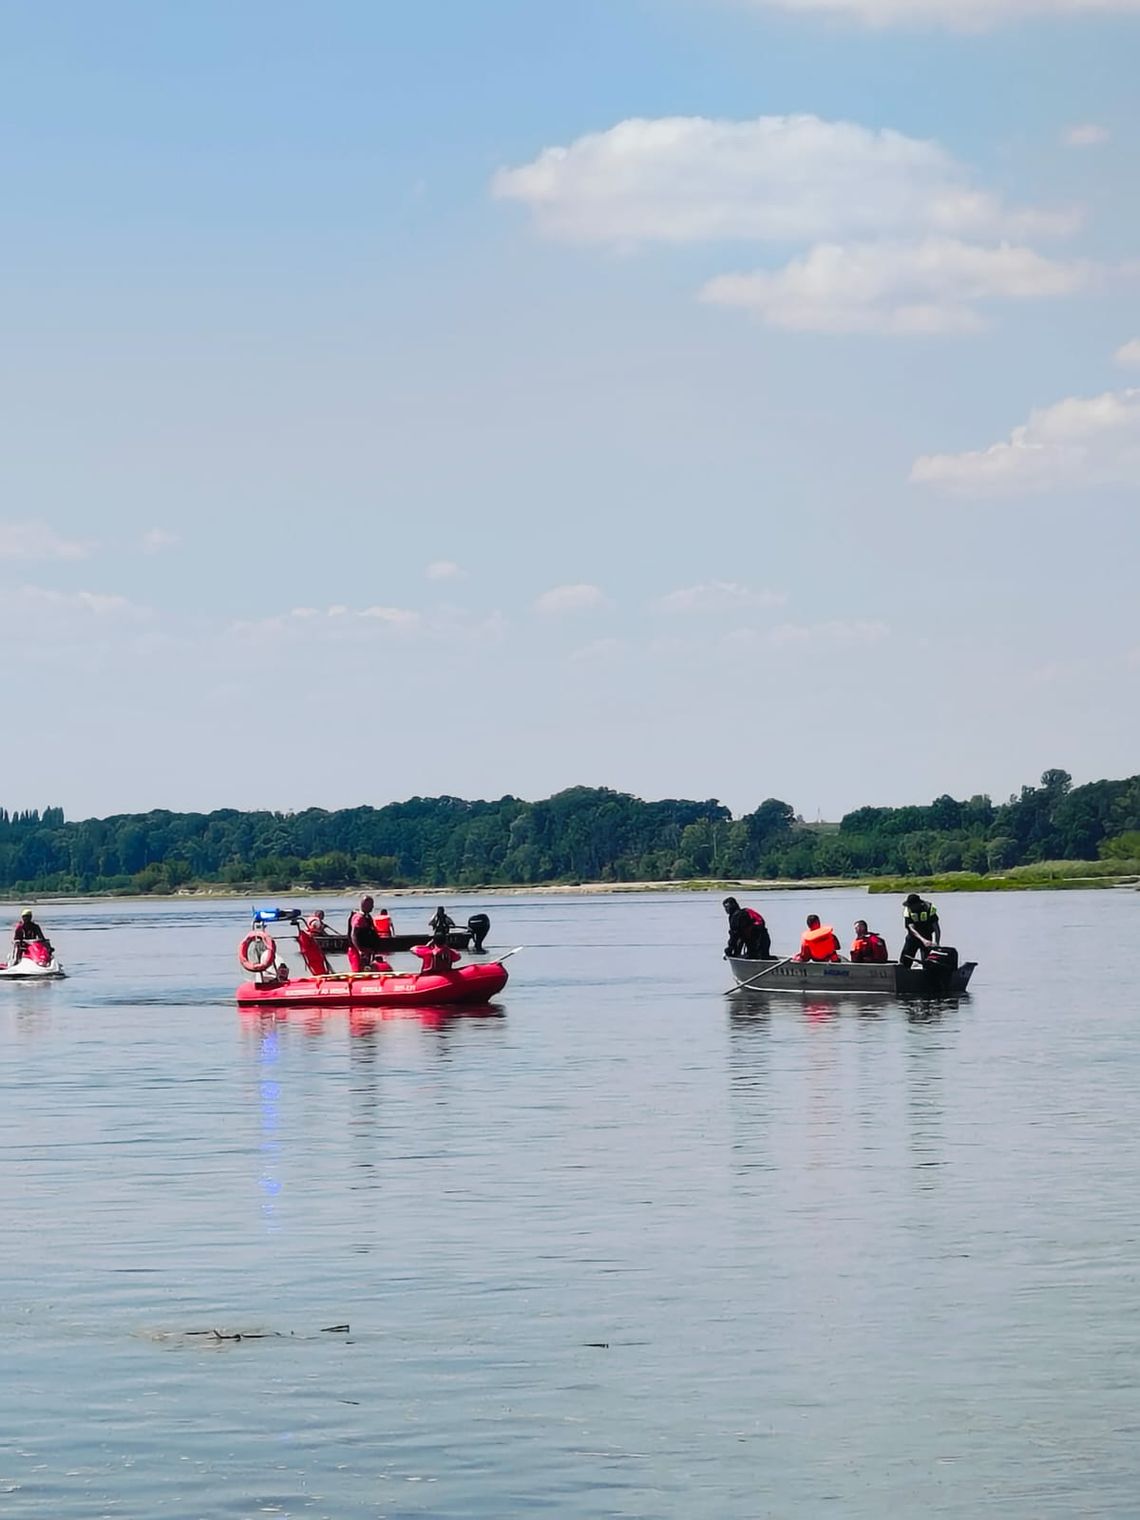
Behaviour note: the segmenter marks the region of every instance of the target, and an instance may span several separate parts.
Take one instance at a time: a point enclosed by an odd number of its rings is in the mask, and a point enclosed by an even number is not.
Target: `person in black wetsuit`
[[[456,928],[455,921],[449,916],[444,908],[440,906],[430,921],[429,926],[434,934],[442,930],[448,934]]]
[[[743,957],[755,959],[770,959],[770,936],[763,917],[755,910],[741,907],[733,896],[724,900],[722,905],[728,917],[729,937],[725,952],[726,957]]]

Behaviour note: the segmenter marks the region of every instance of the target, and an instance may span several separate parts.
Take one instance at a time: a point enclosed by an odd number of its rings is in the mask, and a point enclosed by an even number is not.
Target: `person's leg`
[[[900,964],[906,966],[912,966],[916,955],[925,957],[925,945],[912,933],[908,931],[900,956]]]

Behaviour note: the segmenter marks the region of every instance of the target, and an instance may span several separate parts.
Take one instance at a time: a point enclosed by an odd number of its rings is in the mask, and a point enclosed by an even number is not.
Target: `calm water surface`
[[[1139,1014],[1130,965],[1140,894],[1093,892],[944,898],[945,937],[981,964],[972,995],[942,1009],[771,995],[727,1000],[720,902],[708,896],[447,901],[457,917],[488,906],[494,945],[526,944],[496,1015],[452,1019],[240,1016],[232,1004],[241,904],[80,905],[41,912],[73,978],[56,986],[0,986],[0,1332],[0,1512],[9,1520],[445,1517],[689,1517],[1130,1516],[1140,1513]],[[852,892],[762,898],[777,946],[790,948],[812,906],[841,930],[864,913],[898,948],[899,903]],[[397,904],[397,926],[420,923],[435,902]]]

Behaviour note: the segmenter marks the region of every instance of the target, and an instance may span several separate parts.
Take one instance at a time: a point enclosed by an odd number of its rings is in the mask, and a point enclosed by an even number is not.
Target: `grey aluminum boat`
[[[744,990],[744,984],[754,980],[755,990],[767,992],[880,994],[884,996],[929,998],[964,993],[977,966],[974,962],[962,962],[950,973],[928,971],[920,967],[904,967],[897,963],[806,962],[790,961],[780,966],[778,957],[765,960],[728,957],[728,964],[738,984],[737,990]]]

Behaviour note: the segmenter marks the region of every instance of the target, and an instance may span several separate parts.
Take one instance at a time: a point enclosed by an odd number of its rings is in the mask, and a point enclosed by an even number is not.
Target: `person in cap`
[[[937,911],[931,903],[923,899],[916,893],[911,893],[904,899],[904,925],[906,936],[900,956],[900,966],[912,966],[916,956],[925,961],[928,952],[940,943],[940,925]]]
[[[34,919],[32,910],[26,907],[21,913],[13,930],[13,949],[12,960],[13,964],[21,959],[28,945],[35,942],[47,943],[46,937],[42,929]]]
[[[742,957],[754,959],[770,959],[770,935],[763,916],[754,909],[742,908],[733,896],[723,900],[722,906],[728,917],[728,941],[725,951],[725,957]]]

